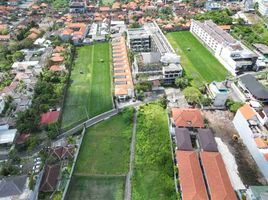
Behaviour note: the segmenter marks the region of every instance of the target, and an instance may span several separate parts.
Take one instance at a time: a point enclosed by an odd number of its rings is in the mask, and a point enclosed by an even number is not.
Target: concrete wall
[[[252,134],[251,129],[250,129],[247,121],[243,116],[239,110],[238,110],[234,118],[233,123],[241,138],[251,154],[260,170],[264,176],[267,181],[268,181],[268,163],[261,152],[259,150],[257,147],[253,137],[251,136]]]

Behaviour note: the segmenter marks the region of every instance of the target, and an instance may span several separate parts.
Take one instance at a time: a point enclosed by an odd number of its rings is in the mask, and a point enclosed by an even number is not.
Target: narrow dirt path
[[[126,178],[126,182],[125,191],[124,200],[131,200],[131,179],[133,174],[134,162],[135,156],[135,152],[136,134],[136,129],[137,117],[137,113],[138,111],[136,110],[134,115],[133,124],[132,137],[131,142],[130,153],[129,170],[129,171]]]

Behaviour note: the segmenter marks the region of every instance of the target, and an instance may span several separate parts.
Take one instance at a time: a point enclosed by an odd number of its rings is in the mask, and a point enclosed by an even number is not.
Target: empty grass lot
[[[124,191],[125,177],[95,177],[73,176],[71,184],[69,190],[70,192],[65,196],[67,196],[67,200],[122,200],[124,196]]]
[[[109,43],[99,43],[89,46],[78,47],[76,50],[76,59],[73,66],[70,79],[70,85],[68,89],[63,111],[62,120],[62,128],[67,128],[72,126],[87,118],[87,112],[89,117],[95,116],[111,109],[112,109],[111,78],[111,66],[110,47]]]
[[[68,192],[68,200],[80,200],[82,199],[93,200],[99,199],[104,200],[123,200],[124,194],[126,175],[128,171],[130,148],[132,129],[132,123],[127,123],[122,113],[89,128],[85,134],[76,164],[76,166]]]
[[[221,81],[225,79],[227,74],[227,71],[221,63],[193,36],[191,32],[187,31],[181,31],[177,32],[173,32],[166,35],[170,43],[176,51],[181,57],[181,63],[187,75],[191,77],[196,85],[199,86],[205,83],[208,83],[214,81]],[[187,49],[190,48],[190,51]]]

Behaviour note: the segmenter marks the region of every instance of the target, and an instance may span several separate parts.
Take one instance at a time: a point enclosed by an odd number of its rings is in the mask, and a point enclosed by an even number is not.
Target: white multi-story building
[[[261,15],[266,16],[268,16],[268,1],[266,0],[253,0],[254,4],[256,4],[257,2],[258,6],[258,11],[259,11]]]
[[[261,172],[267,181],[268,179],[268,155],[267,134],[267,130],[264,125],[267,124],[267,109],[261,110],[256,110],[248,104],[243,105],[237,112],[233,120],[233,123],[243,142],[246,146],[254,159]]]
[[[258,57],[257,55],[248,49],[238,41],[234,39],[231,35],[223,30],[210,20],[202,22],[194,20],[192,20],[190,30],[197,38],[203,42],[203,43],[215,56],[225,67],[231,74],[236,75],[244,71],[251,70],[255,67],[255,64]]]

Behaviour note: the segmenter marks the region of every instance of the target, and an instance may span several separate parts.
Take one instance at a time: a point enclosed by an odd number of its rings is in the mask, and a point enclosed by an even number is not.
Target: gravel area
[[[262,185],[266,184],[265,179],[258,169],[256,164],[251,155],[241,140],[237,142],[232,140],[234,134],[238,135],[233,125],[232,121],[234,116],[232,112],[226,111],[221,111],[218,110],[214,111],[203,111],[204,117],[208,120],[210,128],[213,130],[215,137],[219,137],[228,148],[230,153],[234,156],[237,164],[238,168],[239,175],[242,181],[245,186],[250,185]]]

